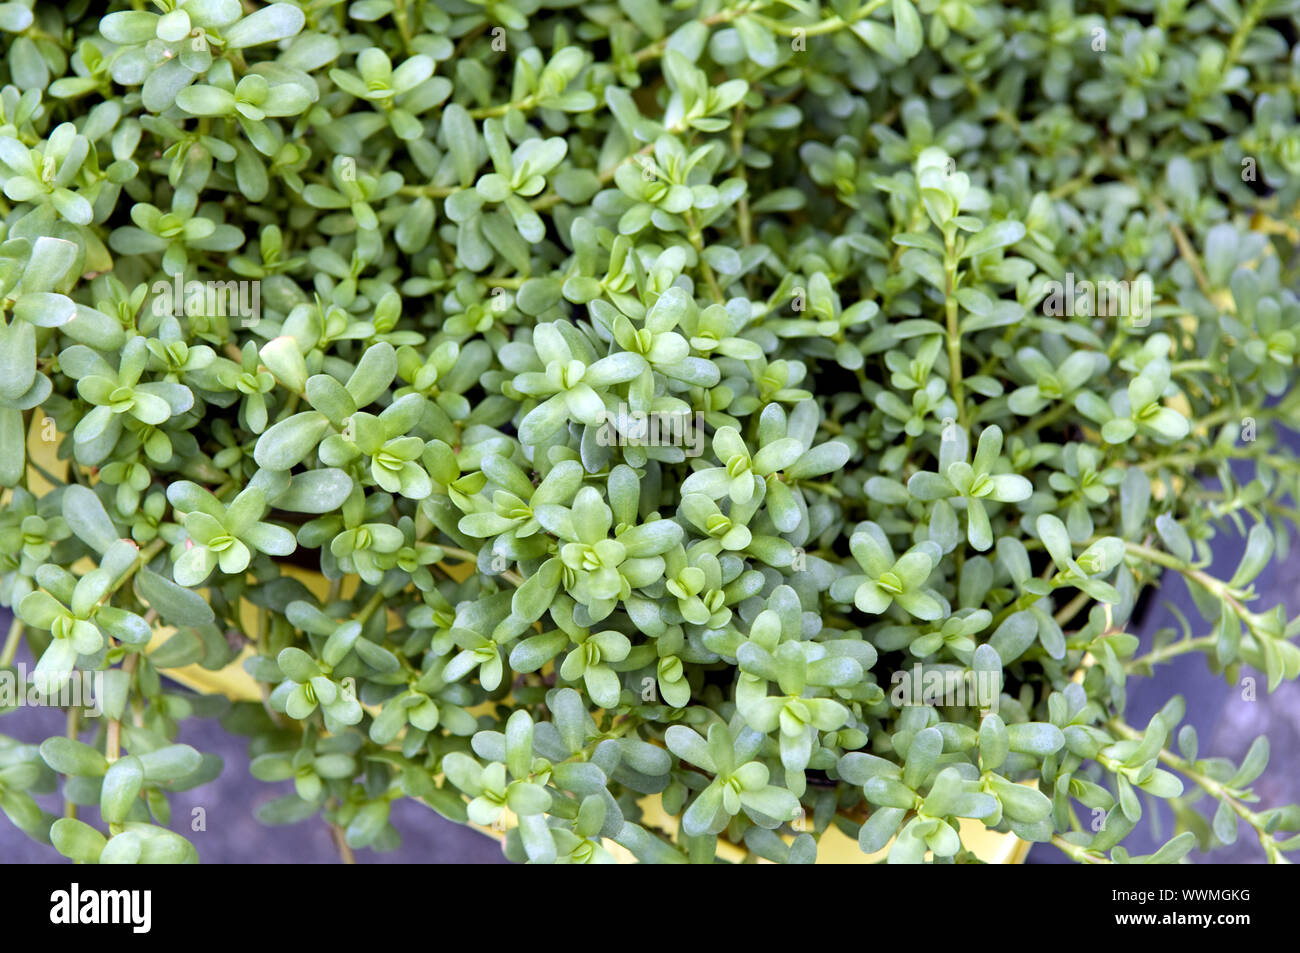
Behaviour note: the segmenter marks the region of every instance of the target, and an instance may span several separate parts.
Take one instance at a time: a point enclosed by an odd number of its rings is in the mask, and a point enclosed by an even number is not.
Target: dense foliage
[[[1191,650],[1235,683],[1250,665],[1273,687],[1300,674],[1299,621],[1256,601],[1251,582],[1294,531],[1300,468],[1276,429],[1297,419],[1300,1],[1142,0],[1004,3],[969,0],[617,0],[370,0],[260,3],[220,0],[0,3],[0,484],[0,602],[16,612],[0,666],[26,641],[49,688],[82,671],[103,672],[103,713],[36,747],[0,737],[0,807],[18,827],[76,860],[114,862],[197,859],[170,823],[166,794],[213,778],[220,763],[174,741],[182,718],[217,714],[225,700],[177,690],[159,676],[184,665],[257,680],[263,695],[224,712],[230,730],[250,735],[253,774],[296,787],[260,810],[271,823],[325,815],[348,849],[396,845],[389,805],[401,796],[505,833],[507,856],[539,862],[612,860],[620,845],[645,862],[713,861],[723,840],[755,857],[806,863],[832,824],[893,862],[970,860],[956,826],[965,817],[1089,862],[1172,861],[1254,829],[1272,861],[1299,845],[1300,807],[1251,808],[1268,743],[1259,740],[1242,765],[1203,756],[1177,697],[1145,726],[1125,721],[1125,680]],[[1140,595],[1167,569],[1184,575],[1203,616],[1140,652],[1129,626]],[[1153,798],[1173,804],[1179,829],[1157,855],[1132,858],[1121,845]],[[1225,520],[1250,534],[1245,561],[1225,580],[1205,570]],[[33,800],[61,779],[68,816],[56,820]],[[949,690],[987,684],[993,696],[954,702]],[[647,794],[677,823],[646,821]]]

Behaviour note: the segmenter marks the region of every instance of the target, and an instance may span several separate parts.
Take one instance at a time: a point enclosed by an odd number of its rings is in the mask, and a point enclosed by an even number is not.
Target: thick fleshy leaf
[[[77,536],[97,551],[103,553],[118,540],[120,534],[94,491],[86,487],[73,484],[64,489],[62,510],[65,521]]]
[[[305,15],[297,5],[288,3],[274,3],[244,17],[224,32],[227,48],[239,49],[271,42],[276,42],[296,35],[305,23]]]
[[[324,414],[309,411],[296,414],[273,425],[260,436],[254,450],[254,458],[258,465],[273,470],[288,470],[302,461],[313,452],[322,439],[330,430],[330,423]]]

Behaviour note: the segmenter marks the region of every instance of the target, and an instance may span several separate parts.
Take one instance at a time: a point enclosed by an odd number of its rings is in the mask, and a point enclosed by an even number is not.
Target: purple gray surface
[[[259,804],[292,791],[291,782],[268,784],[253,778],[248,770],[247,738],[228,734],[215,719],[192,719],[182,722],[179,741],[223,758],[224,768],[217,780],[196,789],[171,795],[172,828],[184,834],[196,847],[203,863],[337,863],[341,861],[327,825],[318,817],[294,825],[270,827],[257,821],[253,812]],[[402,847],[392,852],[356,851],[357,863],[506,863],[498,843],[477,831],[453,823],[407,798],[394,803],[392,821],[402,834]],[[33,744],[64,732],[64,717],[61,709],[23,707],[0,720],[0,732]],[[0,863],[69,863],[51,847],[31,841],[0,814]],[[203,807],[207,830],[194,832],[187,829],[195,807]],[[40,798],[47,810],[57,813],[62,809],[58,794]],[[97,809],[83,807],[82,814],[89,820],[97,820]],[[31,658],[17,658],[31,667]],[[8,626],[7,614],[0,631]]]
[[[1192,724],[1198,733],[1200,757],[1228,757],[1239,764],[1257,735],[1268,735],[1271,753],[1267,770],[1252,786],[1260,800],[1254,810],[1300,802],[1300,682],[1283,682],[1271,696],[1267,691],[1267,678],[1243,666],[1239,682],[1253,678],[1253,700],[1242,685],[1231,686],[1209,671],[1204,654],[1194,653],[1178,657],[1156,668],[1153,677],[1130,680],[1126,722],[1140,728],[1176,693],[1186,700],[1185,724]],[[1283,603],[1288,620],[1300,615],[1300,543],[1293,532],[1285,559],[1279,553],[1254,583],[1258,597],[1250,606],[1258,612]],[[1178,624],[1170,603],[1192,623],[1194,635],[1204,635],[1209,629],[1195,608],[1181,575],[1167,571],[1141,628],[1141,654],[1149,650],[1154,632]],[[1151,798],[1142,795],[1144,816],[1123,846],[1133,855],[1152,853],[1171,836],[1173,813]],[[1264,863],[1264,854],[1252,829],[1240,822],[1237,842],[1206,855],[1193,850],[1191,862],[1235,864]],[[1226,523],[1214,538],[1212,574],[1229,579],[1245,549],[1245,539]],[[1068,859],[1052,845],[1035,845],[1028,856],[1028,863],[1069,863]],[[1294,452],[1300,452],[1300,434],[1282,430],[1281,439]],[[1251,473],[1246,466],[1233,466],[1237,479],[1248,482]],[[1156,806],[1160,834],[1153,832],[1151,813]],[[1199,805],[1204,814],[1214,803],[1203,797]]]

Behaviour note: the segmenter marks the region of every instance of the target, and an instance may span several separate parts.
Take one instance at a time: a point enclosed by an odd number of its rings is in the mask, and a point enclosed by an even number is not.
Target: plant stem
[[[384,596],[382,591],[376,591],[363,607],[356,620],[363,626],[383,602]]]
[[[402,40],[403,46],[408,56],[412,55],[412,38],[406,8],[406,0],[394,0],[394,15]]]
[[[107,728],[105,758],[111,764],[120,758],[121,754],[120,744],[121,730],[121,718],[113,718],[109,723]],[[140,657],[138,653],[133,652],[128,654],[123,662],[122,669],[129,677],[133,674]]]
[[[812,36],[835,32],[868,16],[877,9],[884,5],[885,0],[871,0],[846,20],[837,15],[810,25],[789,24],[784,21],[757,14],[751,14],[751,18],[777,33],[788,36],[795,36],[801,34],[805,36]]]
[[[1220,508],[1215,507],[1217,515],[1225,515],[1241,508],[1249,509],[1250,505],[1237,498],[1235,494],[1205,490],[1197,488],[1191,494],[1200,499],[1220,501],[1231,504]],[[1300,508],[1290,507],[1271,499],[1260,499],[1257,504],[1291,521],[1300,526]]]
[[[80,727],[80,708],[71,705],[66,712],[66,736],[69,740],[77,741]],[[67,798],[65,785],[64,816],[75,820],[77,816],[77,805]]]
[[[1134,658],[1125,664],[1125,670],[1132,671],[1144,665],[1152,667],[1170,659],[1194,651],[1198,651],[1213,647],[1217,641],[1217,637],[1213,635],[1191,638],[1185,638],[1139,657]]]
[[[1063,400],[1057,406],[1030,419],[1015,430],[1011,436],[1023,436],[1029,433],[1035,433],[1041,431],[1073,409],[1073,404]]]
[[[1066,623],[1074,617],[1080,610],[1085,605],[1093,598],[1085,592],[1081,591],[1068,603],[1061,609],[1055,613],[1054,618],[1058,625]]]
[[[1230,604],[1256,637],[1260,637],[1257,627],[1257,616],[1242,603],[1242,593],[1200,569],[1192,567],[1175,557],[1163,552],[1141,544],[1126,541],[1125,545],[1128,552],[1179,572],[1192,581],[1196,582],[1213,596]]]
[[[0,653],[0,668],[8,667],[12,663],[24,629],[24,623],[15,616],[12,620],[6,638],[3,649]]]
[[[447,555],[454,556],[464,561],[473,563],[477,566],[477,555],[461,548],[452,546],[439,545],[437,546]],[[508,570],[503,570],[498,574],[516,587],[522,586],[525,581],[523,577],[516,573]]]
[[[836,499],[843,499],[844,493],[836,487],[830,484],[825,484],[808,481],[800,481],[798,484],[801,488],[808,489],[818,492]]]
[[[706,283],[715,302],[721,304],[725,300],[712,268],[705,259],[702,230],[696,223],[692,212],[688,210],[682,215],[688,227],[688,239],[696,252]]]
[[[667,48],[671,34],[646,46],[632,54],[634,60],[638,64],[646,60],[657,58],[662,55]],[[721,11],[703,18],[699,21],[707,27],[720,23],[724,23],[736,18],[748,11],[748,7],[742,5],[735,8]]]
[[[1289,860],[1283,856],[1274,837],[1265,831],[1268,821],[1259,814],[1251,810],[1239,799],[1244,794],[1235,788],[1231,788],[1201,772],[1193,763],[1162,748],[1158,755],[1159,760],[1188,778],[1217,800],[1228,804],[1229,808],[1256,831],[1270,863],[1289,864]],[[1143,734],[1116,717],[1107,725],[1118,734],[1129,740],[1139,740]]]
[[[732,130],[732,147],[736,157],[734,174],[748,185],[743,153],[744,135],[744,106],[743,101],[736,106]],[[749,194],[747,186],[737,203],[737,224],[740,231],[742,246],[752,245],[752,225],[749,204]]]
[[[129,581],[140,568],[148,563],[166,544],[165,540],[161,538],[155,540],[141,551],[134,562],[100,599],[97,605],[105,605],[118,590]]]
[[[945,235],[945,306],[950,387],[957,409],[959,425],[966,430],[968,423],[964,397],[960,330],[958,320],[958,303],[955,295],[957,280],[956,272],[957,262],[955,247],[955,236]]]
[[[343,864],[355,864],[356,862],[354,853],[346,841],[346,837],[344,831],[336,824],[331,822],[329,825],[330,831]]]
[[[1078,863],[1093,864],[1111,864],[1114,862],[1099,854],[1088,850],[1072,843],[1059,834],[1054,834],[1051,842]]]
[[[1202,293],[1210,300],[1215,301],[1214,291],[1198,255],[1180,224],[1170,216],[1170,209],[1158,195],[1152,192],[1149,196],[1153,206],[1161,217],[1168,218],[1168,226],[1177,246],[1180,256],[1189,267]]]
[[[461,189],[455,186],[415,185],[403,185],[398,190],[398,194],[430,197],[435,198],[445,198]]]

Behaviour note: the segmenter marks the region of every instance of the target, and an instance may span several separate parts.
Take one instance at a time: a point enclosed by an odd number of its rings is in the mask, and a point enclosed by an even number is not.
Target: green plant
[[[0,4],[0,308],[0,603],[15,611],[0,669],[24,641],[53,687],[78,670],[103,673],[103,717],[35,747],[0,736],[0,807],[20,829],[80,861],[195,860],[195,848],[167,827],[167,793],[211,779],[217,760],[174,743],[181,718],[218,715],[249,740],[254,774],[296,787],[258,811],[273,824],[323,815],[350,848],[395,846],[389,804],[409,796],[454,819],[502,828],[507,856],[537,862],[610,860],[616,844],[645,862],[713,861],[723,840],[757,858],[806,863],[832,825],[895,862],[972,860],[956,829],[963,817],[1094,863],[1163,862],[1234,840],[1244,820],[1273,862],[1300,845],[1300,806],[1252,808],[1269,747],[1261,738],[1240,766],[1202,753],[1177,697],[1140,729],[1125,721],[1126,680],[1189,651],[1234,682],[1248,665],[1277,685],[1300,674],[1300,620],[1256,604],[1252,582],[1297,524],[1300,466],[1278,431],[1298,418],[1300,133],[1295,124],[1298,0],[994,3],[883,0],[564,3],[374,0],[328,4],[158,0],[101,14],[83,0],[40,6]],[[1140,595],[1167,570],[1184,576],[1204,618],[1140,651],[1130,625]],[[159,677],[189,664],[257,681],[261,703],[185,694]],[[1154,856],[1132,857],[1120,843],[1144,813],[1143,795],[1172,804],[1178,831]],[[992,684],[981,704],[895,704],[894,686],[913,671],[951,687]],[[1224,524],[1249,530],[1246,557],[1228,579],[1206,570]],[[653,794],[679,831],[649,825],[640,800]],[[34,800],[61,781],[66,810],[57,820]],[[106,831],[75,816],[98,804]],[[329,581],[313,593],[296,568]]]

